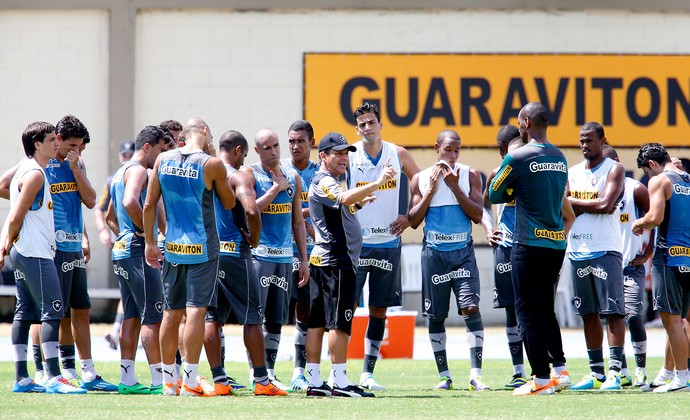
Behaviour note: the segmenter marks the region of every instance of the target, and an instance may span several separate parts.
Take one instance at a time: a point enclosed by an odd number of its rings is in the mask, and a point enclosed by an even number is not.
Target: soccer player
[[[288,143],[291,159],[286,159],[283,163],[290,166],[299,175],[302,191],[301,195],[302,213],[305,221],[307,254],[310,254],[314,244],[314,231],[309,218],[308,193],[312,178],[319,167],[317,163],[310,160],[310,151],[315,145],[313,126],[307,120],[297,120],[290,127],[288,131]],[[309,287],[298,287],[300,262],[297,244],[293,242],[292,298],[295,302],[296,327],[295,332],[295,361],[293,374],[290,386],[295,391],[306,391],[308,383],[304,374],[306,365],[306,336],[308,327],[309,305]]]
[[[79,119],[71,115],[67,115],[56,124],[56,132],[60,145],[56,157],[50,160],[45,171],[53,198],[56,247],[55,264],[58,270],[65,308],[65,318],[61,321],[60,353],[65,379],[78,383],[75,362],[75,343],[80,355],[82,376],[81,386],[85,389],[111,392],[116,391],[116,386],[103,380],[96,372],[91,354],[91,344],[89,310],[91,306],[87,285],[85,257],[82,247],[85,233],[82,209],[82,203],[91,209],[95,206],[96,194],[87,177],[84,164],[80,157],[80,151],[88,134],[85,126]]]
[[[274,368],[281,336],[282,325],[287,322],[291,292],[291,274],[293,263],[292,236],[298,249],[300,265],[298,287],[305,287],[309,279],[309,268],[306,251],[306,230],[302,214],[301,195],[301,183],[297,183],[298,175],[290,166],[280,163],[280,147],[277,134],[269,129],[261,129],[255,135],[255,149],[261,161],[241,170],[248,176],[257,196],[256,202],[261,213],[262,227],[258,247],[252,250],[254,261],[254,267],[260,279],[264,309],[264,339],[268,374],[275,385],[284,390],[289,389],[275,378]]]
[[[401,242],[399,237],[409,224],[406,214],[399,214],[400,180],[401,171],[410,179],[420,170],[411,154],[404,148],[382,140],[381,133],[382,127],[378,106],[366,103],[354,110],[353,117],[356,124],[356,131],[362,140],[354,144],[357,150],[350,155],[348,186],[354,188],[377,180],[388,162],[396,171],[396,177],[380,187],[375,193],[377,199],[375,203],[358,212],[357,217],[363,229],[363,244],[357,274],[357,302],[360,301],[364,285],[368,278],[369,296],[369,320],[364,342],[364,358],[363,369],[359,382],[362,387],[372,390],[384,390],[383,386],[377,383],[373,375],[385,331],[385,320],[388,307],[402,306],[401,269]]]
[[[136,137],[135,152],[131,160],[125,162],[112,178],[111,189],[111,203],[106,217],[111,228],[117,237],[112,250],[113,268],[118,278],[124,314],[121,331],[120,350],[121,379],[118,388],[119,394],[163,394],[161,357],[159,341],[160,327],[163,313],[162,290],[160,271],[147,265],[144,258],[143,215],[143,203],[145,199],[148,180],[148,169],[152,168],[159,154],[168,150],[174,143],[166,141],[165,133],[158,127],[148,125]],[[135,370],[135,358],[140,334],[142,344],[146,352],[151,376],[151,386],[145,386],[138,381]]]
[[[645,263],[653,255],[654,249],[653,240],[654,232],[645,230],[645,238],[633,234],[631,228],[632,222],[649,211],[649,196],[647,188],[641,183],[629,177],[625,177],[624,194],[619,204],[623,249],[623,264],[625,311],[625,321],[629,329],[636,365],[634,387],[641,387],[647,384],[646,358],[647,336],[643,319],[644,298],[645,290]],[[623,363],[621,371],[621,386],[627,386],[633,384],[629,375],[625,355],[623,355]],[[603,152],[605,156],[620,163],[618,155],[615,148],[605,144]]]
[[[320,170],[313,177],[308,196],[311,220],[315,233],[315,244],[309,259],[314,271],[314,278],[310,285],[311,307],[307,337],[307,370],[310,378],[306,396],[337,397],[375,397],[356,385],[350,385],[346,370],[348,341],[351,328],[356,295],[356,273],[362,242],[361,226],[355,215],[366,203],[374,200],[373,191],[394,179],[396,173],[388,159],[376,181],[346,190],[340,185],[340,180],[348,171],[348,153],[356,151],[340,133],[329,132],[319,143]],[[328,343],[332,364],[333,388],[323,381],[320,371],[320,361],[324,333],[328,329]]]
[[[643,230],[657,227],[656,247],[653,259],[652,275],[655,285],[654,307],[658,310],[667,333],[675,366],[674,376],[670,383],[655,388],[653,392],[666,392],[689,391],[688,382],[688,340],[682,326],[682,321],[687,315],[690,308],[690,213],[690,175],[678,169],[672,162],[665,148],[658,142],[642,145],[638,153],[637,164],[649,178],[650,211],[632,223],[633,234],[641,235]]]
[[[0,236],[0,269],[4,264],[4,257],[8,254],[14,267],[17,290],[17,301],[12,328],[12,343],[15,354],[15,379],[12,392],[43,392],[61,394],[84,394],[86,390],[74,386],[61,375],[59,364],[58,339],[60,322],[64,315],[63,297],[54,260],[56,245],[53,214],[53,203],[47,176],[44,171],[50,160],[56,157],[59,144],[54,125],[44,122],[35,122],[28,125],[22,135],[22,142],[27,159],[20,162],[10,184],[10,210]],[[47,377],[44,387],[33,382],[29,376],[27,366],[27,351],[30,325],[37,322],[41,323],[41,345],[45,358]]]
[[[486,232],[489,244],[493,247],[494,261],[494,308],[504,308],[506,316],[506,335],[514,373],[510,381],[505,384],[505,388],[510,389],[518,388],[527,382],[523,352],[523,344],[519,332],[515,312],[513,287],[511,277],[512,267],[510,257],[512,251],[513,235],[515,220],[515,202],[504,203],[497,205],[498,219],[498,227],[494,230],[489,193],[489,185],[500,168],[496,167],[488,176],[484,193],[484,209],[482,224]],[[505,125],[499,131],[497,137],[499,152],[502,159],[510,151],[515,149],[523,144],[518,128],[511,125]]]
[[[444,130],[438,134],[434,148],[437,154],[437,163],[415,175],[410,183],[412,192],[409,214],[410,226],[415,229],[425,220],[422,254],[422,299],[424,315],[428,317],[429,336],[441,381],[433,388],[440,391],[454,388],[447,362],[445,320],[448,315],[451,291],[455,296],[459,313],[464,317],[467,330],[467,339],[470,350],[470,389],[480,391],[490,389],[481,381],[481,371],[484,331],[478,305],[480,285],[471,234],[472,222],[480,224],[483,213],[481,179],[476,170],[458,162],[461,145],[460,136],[454,130]]]
[[[222,134],[219,141],[219,156],[226,168],[228,181],[237,199],[236,204],[230,212],[224,209],[219,199],[215,199],[216,218],[220,243],[217,302],[209,308],[206,317],[204,345],[214,381],[214,392],[218,395],[232,395],[233,386],[222,365],[221,338],[222,325],[227,322],[231,314],[243,328],[244,341],[253,367],[254,395],[287,395],[287,392],[276,387],[269,379],[265,364],[264,341],[262,331],[262,309],[259,280],[252,265],[250,248],[258,247],[261,228],[261,218],[256,202],[256,196],[247,175],[238,170],[243,164],[248,151],[248,143],[242,134],[233,129]]]
[[[555,291],[566,248],[566,236],[574,218],[573,211],[564,194],[567,181],[567,164],[563,153],[549,142],[547,137],[548,113],[544,104],[533,102],[523,106],[518,115],[519,129],[522,138],[527,144],[507,154],[490,186],[489,196],[492,203],[496,204],[516,201],[516,217],[511,258],[512,266],[512,278],[515,296],[515,309],[520,331],[532,370],[532,379],[514,391],[514,395],[552,394],[570,384],[570,378],[565,365],[560,329],[555,315],[554,304]],[[555,375],[552,380],[549,365],[550,360],[553,365]]]
[[[569,169],[566,192],[569,201],[577,215],[568,238],[567,254],[570,261],[576,311],[582,317],[591,373],[569,388],[575,390],[599,389],[604,390],[618,390],[621,386],[620,381],[625,333],[624,318],[625,314],[620,213],[618,205],[624,189],[624,168],[618,163],[604,156],[603,150],[606,140],[603,127],[594,121],[583,124],[580,132],[580,146],[585,160]],[[604,359],[602,345],[604,331],[599,317],[605,317],[607,326],[610,354],[608,374],[604,370]]]
[[[166,242],[163,278],[164,311],[160,332],[160,342],[163,365],[164,395],[199,396],[214,396],[198,384],[198,363],[205,332],[205,315],[214,295],[218,272],[219,246],[213,199],[216,193],[224,208],[230,210],[235,204],[235,197],[227,181],[227,171],[221,160],[215,157],[211,131],[202,119],[194,118],[185,123],[183,134],[187,144],[183,147],[163,153],[157,159],[150,177],[144,209],[145,254],[147,263],[155,268],[160,268],[162,254],[155,235],[156,209],[159,199],[163,197],[166,214]],[[180,319],[186,313],[187,320],[183,339],[185,348],[182,387],[178,390],[175,357],[178,341]]]

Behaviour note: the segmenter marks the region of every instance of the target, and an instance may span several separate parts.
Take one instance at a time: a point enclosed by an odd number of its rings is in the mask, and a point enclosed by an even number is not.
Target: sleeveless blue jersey
[[[690,175],[684,172],[680,173],[667,170],[657,176],[666,176],[671,180],[673,189],[671,197],[666,201],[664,218],[657,230],[656,247],[653,259],[653,263],[671,266],[690,266]]]
[[[308,194],[312,179],[314,175],[320,168],[318,164],[310,160],[308,164],[303,170],[300,170],[294,166],[290,160],[285,160],[284,163],[294,170],[300,176],[302,189],[301,196],[302,208],[309,208],[308,199]],[[314,245],[314,239],[308,234],[306,235],[307,249],[307,255],[310,255]],[[297,246],[293,239],[293,255],[298,258],[299,256]],[[311,222],[309,218],[304,218],[307,223]]]
[[[184,154],[179,150],[174,150],[163,153],[158,170],[158,175],[162,194],[166,210],[167,220],[165,258],[169,263],[196,264],[219,258],[219,244],[214,207],[213,191],[206,188],[204,177],[204,166],[210,156],[200,151],[189,154]]]
[[[110,191],[111,198],[116,215],[120,231],[119,235],[113,245],[111,256],[112,260],[121,260],[133,257],[139,257],[143,256],[143,239],[141,235],[143,231],[141,227],[134,224],[123,205],[125,189],[125,184],[124,179],[126,171],[133,166],[141,166],[140,162],[133,159],[122,164],[119,170],[112,176]],[[139,201],[143,208],[144,198],[146,188],[144,188]],[[139,232],[140,236],[134,234]]]
[[[261,212],[262,226],[259,246],[252,250],[252,255],[259,260],[281,263],[292,263],[292,202],[295,190],[291,187],[279,193],[268,207]],[[273,184],[272,177],[262,169],[260,162],[250,166],[256,181],[255,189],[258,198],[264,196]],[[295,172],[288,166],[281,164],[279,168],[292,185],[296,185]]]
[[[232,210],[226,210],[222,205],[219,198],[214,193],[214,199],[218,232],[220,243],[220,255],[238,258],[249,258],[251,255],[249,245],[240,229],[249,232],[244,209],[240,201],[238,199]],[[238,169],[226,164],[227,175],[228,179]]]
[[[74,176],[68,161],[59,162],[56,158],[51,158],[45,170],[50,186],[50,192],[53,199],[56,249],[65,252],[78,252],[82,250],[81,246],[84,226],[82,211],[82,203]]]

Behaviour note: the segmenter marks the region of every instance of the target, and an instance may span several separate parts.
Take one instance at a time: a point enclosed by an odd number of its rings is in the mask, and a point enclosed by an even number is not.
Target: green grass
[[[514,397],[507,391],[470,392],[467,388],[468,361],[451,361],[450,365],[458,390],[443,392],[430,390],[439,380],[433,360],[421,361],[388,359],[379,361],[375,377],[389,389],[377,392],[375,399],[306,398],[303,394],[293,394],[285,398],[269,397],[255,397],[248,391],[241,391],[238,397],[194,398],[174,398],[158,396],[124,396],[95,393],[79,396],[69,396],[34,394],[16,394],[10,392],[14,374],[14,363],[0,363],[0,418],[83,418],[87,419],[128,418],[148,419],[153,418],[268,418],[332,419],[351,418],[378,420],[386,418],[404,419],[411,418],[591,418],[686,418],[690,402],[687,394],[652,394],[629,388],[618,392],[581,392],[565,391],[554,396]],[[509,380],[512,372],[509,360],[485,360],[482,379],[493,388],[499,388]],[[119,365],[115,363],[99,363],[97,367],[104,378],[115,382],[119,377]],[[588,372],[587,360],[570,360],[568,366],[574,382]],[[226,367],[229,373],[242,383],[247,382],[247,366],[242,363],[228,363]],[[288,382],[292,371],[292,362],[279,362],[276,366],[278,377]],[[358,379],[362,361],[354,360],[349,363],[350,380]],[[142,383],[149,376],[145,363],[138,363],[137,372]],[[661,359],[649,359],[649,371],[654,375],[661,364]],[[323,371],[327,373],[327,365],[323,364]]]

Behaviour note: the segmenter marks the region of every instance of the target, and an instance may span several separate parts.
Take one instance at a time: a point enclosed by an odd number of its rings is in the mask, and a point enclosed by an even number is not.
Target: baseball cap
[[[339,133],[335,132],[330,132],[320,140],[318,148],[318,152],[326,151],[332,149],[336,151],[340,151],[346,149],[349,151],[353,152],[357,150],[356,146],[349,145],[347,141],[343,135]]]
[[[126,140],[121,143],[119,150],[119,154],[126,154],[124,153],[134,154],[135,150],[135,143],[131,140]]]

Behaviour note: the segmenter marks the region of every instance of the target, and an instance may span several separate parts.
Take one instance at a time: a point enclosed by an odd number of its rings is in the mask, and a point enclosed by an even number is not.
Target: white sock
[[[85,359],[80,361],[81,368],[82,380],[85,382],[90,382],[96,379],[97,373],[96,374],[94,363],[92,359]]]
[[[309,375],[309,385],[316,387],[320,387],[323,383],[320,371],[320,363],[306,363],[306,369]]]
[[[126,386],[133,386],[138,382],[135,371],[135,364],[133,360],[126,360],[124,359],[120,361],[121,367],[121,380],[120,382]]]
[[[302,375],[304,375],[305,371],[305,369],[301,367],[295,367],[293,371],[293,375],[292,379],[294,379],[299,376]]]
[[[149,364],[149,368],[151,376],[151,385],[154,386],[161,386],[163,379],[162,366],[161,362],[156,364]]]
[[[274,369],[267,369],[268,375],[271,380],[274,380],[275,378],[275,373]]]
[[[349,385],[349,381],[347,377],[346,367],[346,363],[341,364],[332,364],[332,368],[334,379],[334,385],[339,388],[345,388]]]
[[[163,372],[162,373],[163,383],[172,385],[177,386],[178,373],[177,372],[176,364],[163,364],[162,367]]]
[[[660,379],[667,380],[672,378],[673,376],[673,372],[662,367],[659,372],[657,376]]]
[[[192,364],[185,362],[183,366],[183,381],[185,385],[189,388],[196,388],[198,385],[198,379],[197,381],[198,373],[198,364]]]
[[[550,378],[546,379],[539,378],[535,377],[534,380],[537,385],[542,386],[547,385],[551,380]]]
[[[474,379],[480,376],[481,376],[481,369],[479,368],[471,368],[470,371],[470,379]]]
[[[687,384],[689,377],[689,373],[688,369],[684,369],[686,370],[676,370],[675,373],[677,379],[683,384]]]
[[[620,372],[622,376],[629,376],[629,369],[627,368],[622,368]]]
[[[514,370],[514,374],[519,374],[524,377],[526,376],[526,373],[524,364],[518,364],[520,365],[515,365],[513,366]]]
[[[563,372],[567,370],[567,369],[565,365],[561,366],[558,366],[553,368],[556,374],[560,376]],[[522,365],[523,367],[524,370],[524,365]]]

